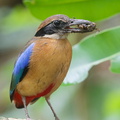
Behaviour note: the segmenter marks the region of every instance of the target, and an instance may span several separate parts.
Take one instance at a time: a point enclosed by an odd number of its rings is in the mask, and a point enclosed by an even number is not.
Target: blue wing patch
[[[25,50],[19,57],[15,64],[12,76],[11,84],[10,89],[10,95],[11,97],[13,93],[16,87],[16,86],[22,79],[26,74],[28,70],[29,63],[30,57],[32,53],[32,50],[35,44],[36,43],[32,43],[32,44],[25,49]]]

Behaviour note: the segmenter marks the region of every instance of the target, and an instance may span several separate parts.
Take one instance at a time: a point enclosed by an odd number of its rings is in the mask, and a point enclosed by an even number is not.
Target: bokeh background
[[[95,66],[90,70],[87,78],[82,82],[78,84],[70,85],[62,85],[51,97],[51,102],[59,117],[63,120],[120,120],[120,74],[113,73],[109,69],[110,61],[105,61],[100,64]],[[13,67],[16,59],[20,51],[26,43],[29,40],[33,37],[35,33],[37,28],[43,19],[49,16],[54,13],[48,11],[41,7],[44,11],[36,13],[33,9],[27,2],[31,2],[34,5],[35,0],[25,0],[24,5],[22,0],[0,0],[0,116],[8,118],[12,117],[13,118],[25,118],[24,109],[16,109],[13,104],[11,104],[9,97],[9,89]],[[74,15],[72,12],[69,17],[78,17],[77,14],[83,14],[82,19],[89,19],[97,23],[98,28],[102,31],[102,30],[111,28],[120,25],[120,9],[117,9],[120,4],[115,0],[114,1],[110,0],[101,0],[102,2],[92,0],[75,0],[76,2],[81,1],[81,6],[79,6],[79,11],[76,11]],[[52,113],[49,107],[45,101],[43,97],[33,105],[29,105],[28,108],[31,118],[39,120],[53,120],[54,118]],[[78,35],[73,34],[69,36],[70,41],[72,45],[76,44],[80,41],[85,37],[92,33],[87,34],[76,34]],[[95,2],[96,7],[93,8],[94,12],[92,13],[88,10],[91,5],[90,1]],[[69,4],[69,0],[65,0],[65,4],[62,9],[67,13],[67,12],[64,6],[68,7],[66,6]],[[42,4],[51,3],[51,4],[55,1],[53,0],[50,2],[49,0],[44,1],[40,0]],[[103,11],[104,7],[104,1],[106,6],[106,11]],[[87,2],[86,7],[83,7],[84,3],[82,2]],[[57,9],[56,3],[52,5]],[[75,6],[71,9],[74,11]],[[78,13],[82,8],[82,12]],[[99,15],[99,11],[103,12]],[[99,10],[97,12],[97,7]],[[59,13],[64,13],[63,11]],[[41,13],[41,18],[39,17]]]

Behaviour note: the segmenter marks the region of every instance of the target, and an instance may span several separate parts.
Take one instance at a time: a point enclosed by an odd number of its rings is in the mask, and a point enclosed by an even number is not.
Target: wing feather
[[[10,97],[12,101],[12,97],[17,84],[22,80],[27,73],[27,72],[29,68],[28,69],[30,59],[32,52],[33,46],[34,48],[35,43],[31,43],[33,44],[30,44],[18,58],[15,64],[12,76],[11,84],[10,89]]]

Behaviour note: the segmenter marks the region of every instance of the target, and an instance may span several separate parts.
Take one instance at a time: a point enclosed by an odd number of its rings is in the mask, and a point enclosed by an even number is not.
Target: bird
[[[41,23],[32,39],[28,41],[24,48],[20,53],[14,65],[14,67],[11,80],[10,89],[10,101],[14,103],[16,108],[24,108],[25,110],[26,120],[30,120],[30,117],[28,113],[27,106],[31,103],[37,102],[36,101],[43,96],[50,107],[56,120],[60,120],[54,110],[50,102],[50,97],[52,93],[58,89],[58,88],[62,83],[68,71],[71,62],[72,54],[72,47],[68,39],[67,38],[70,33],[81,33],[90,32],[96,29],[96,24],[87,20],[79,19],[72,19],[65,15],[61,14],[57,14],[49,17],[46,19]],[[77,26],[78,27],[73,27],[73,26]]]

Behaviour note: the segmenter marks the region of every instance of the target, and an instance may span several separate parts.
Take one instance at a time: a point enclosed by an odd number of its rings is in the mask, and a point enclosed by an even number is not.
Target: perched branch
[[[25,119],[17,118],[19,119],[15,118],[10,118],[0,117],[0,120],[27,120]],[[32,120],[32,119],[31,118],[31,120]]]

